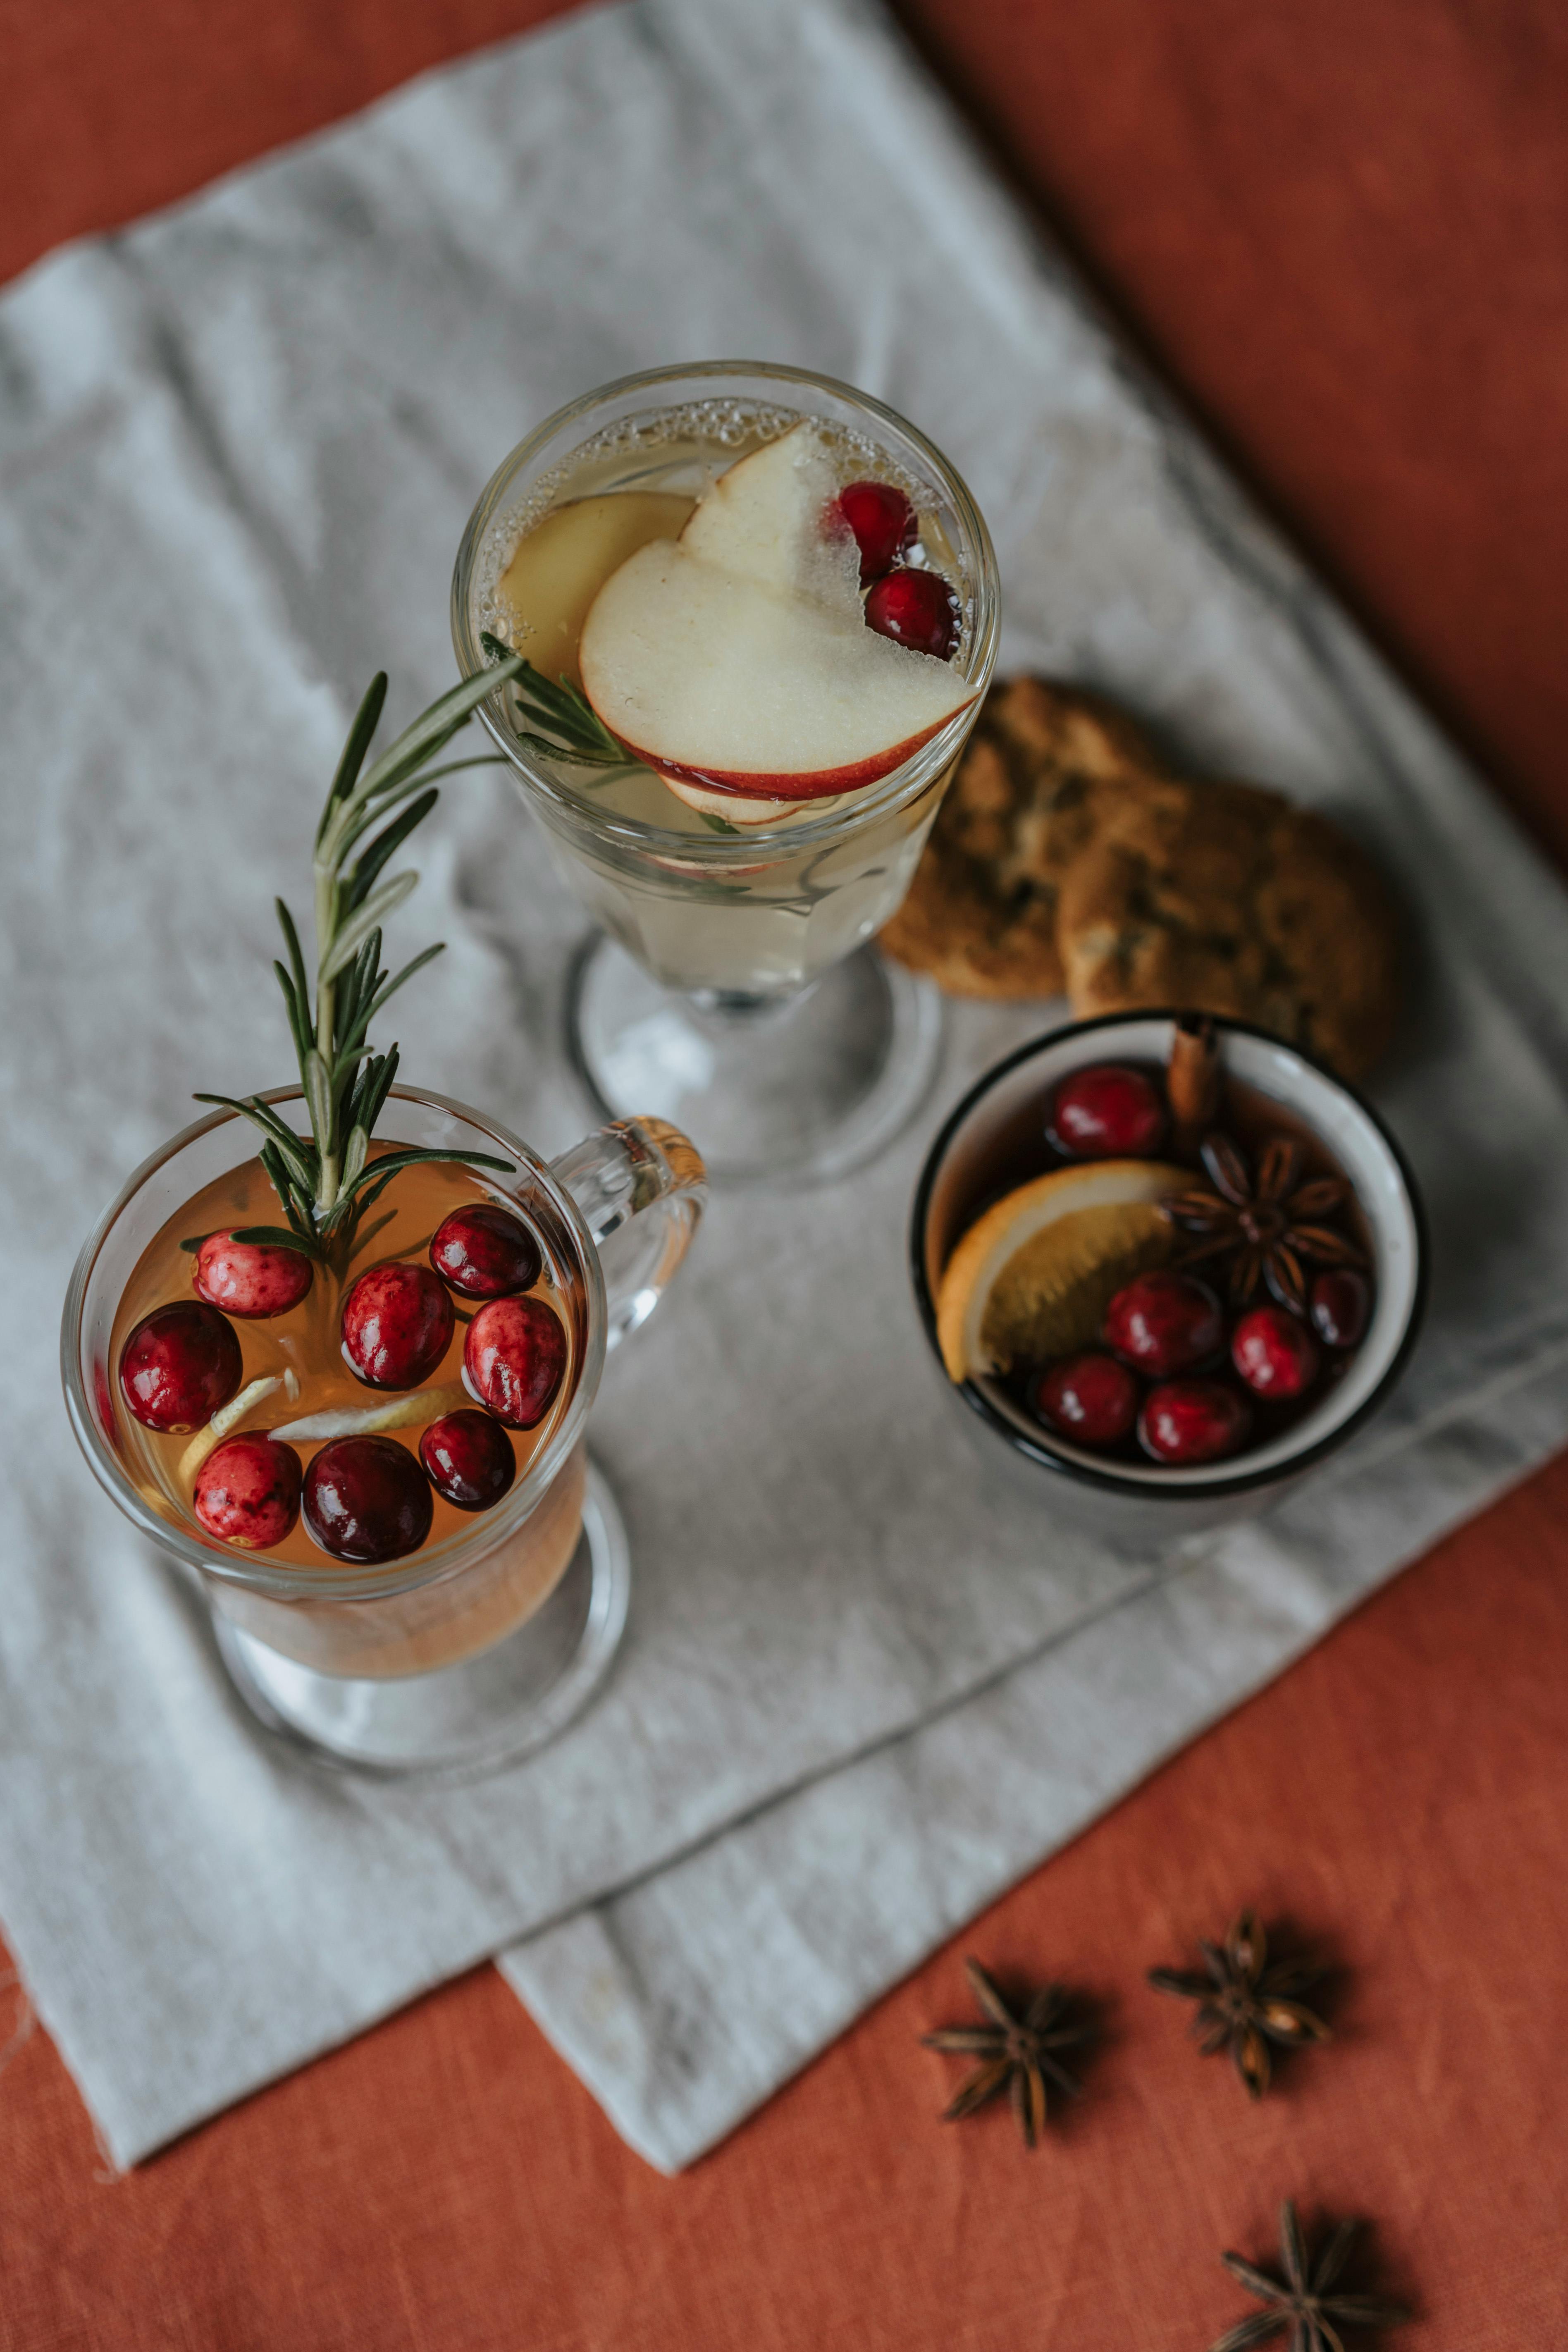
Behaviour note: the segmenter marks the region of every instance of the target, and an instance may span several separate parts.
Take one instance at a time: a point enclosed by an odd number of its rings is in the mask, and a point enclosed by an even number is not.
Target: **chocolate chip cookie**
[[[1167,779],[1159,788],[1100,793],[1096,800],[1089,835],[1059,880],[1057,903],[1057,941],[1075,1015],[1170,1005],[1251,1020],[1354,1079],[1373,1066],[1391,1041],[1399,1001],[1399,928],[1386,888],[1363,851],[1334,824],[1268,791],[1240,782]]]
[[[1090,838],[1092,797],[1097,785],[1159,778],[1157,755],[1139,729],[1113,706],[1085,691],[1024,677],[994,684],[943,802],[909,895],[879,940],[885,951],[955,995],[1005,999],[1054,996],[1065,985],[1057,934],[1057,896],[1062,876]]]
[[[1173,776],[1135,724],[1096,695],[1023,677],[994,686],[937,819],[909,898],[879,938],[886,950],[957,995],[1022,999],[1068,992],[1075,1015],[1173,1006],[1254,1021],[1353,1078],[1373,1066],[1392,1036],[1399,1001],[1399,929],[1386,888],[1365,854],[1331,822],[1254,784]]]

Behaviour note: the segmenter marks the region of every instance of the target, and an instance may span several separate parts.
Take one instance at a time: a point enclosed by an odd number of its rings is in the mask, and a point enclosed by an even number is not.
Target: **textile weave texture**
[[[289,883],[350,696],[385,660],[408,704],[445,677],[444,572],[474,488],[524,425],[587,382],[698,350],[750,350],[823,366],[892,398],[953,454],[997,522],[1011,616],[1006,654],[1123,691],[1201,763],[1266,775],[1366,830],[1445,944],[1384,1100],[1431,1194],[1439,1273],[1427,1342],[1394,1412],[1301,1503],[1160,1563],[1062,1538],[996,1497],[942,1413],[902,1286],[902,1216],[923,1133],[835,1195],[770,1205],[765,1265],[743,1201],[720,1202],[668,1316],[605,1384],[597,1443],[629,1510],[643,1577],[626,1661],[600,1709],[524,1775],[437,1797],[322,1782],[249,1734],[194,1618],[68,1463],[42,1348],[14,1399],[16,1424],[71,1503],[27,1507],[3,1643],[16,1790],[0,1839],[0,1912],[47,2021],[122,2162],[502,1945],[508,1975],[635,2147],[670,2168],[709,2145],[969,1912],[1307,1644],[1380,1578],[1558,1445],[1568,1424],[1568,1320],[1554,1302],[1564,1143],[1562,898],[1428,726],[1039,254],[873,17],[824,4],[783,13],[685,1],[585,18],[456,72],[129,236],[61,257],[7,298],[7,580],[21,766],[40,787],[12,808],[10,931],[19,960],[17,1229],[45,1240],[16,1270],[31,1330],[47,1333],[75,1241],[127,1167],[180,1120],[190,1083],[261,1084],[279,1067],[264,973],[268,899]],[[453,952],[403,1027],[407,1066],[559,1147],[577,1116],[544,1053],[573,924],[512,805],[481,791],[447,809],[419,905]],[[954,1022],[944,1098],[1038,1018],[971,1012]]]

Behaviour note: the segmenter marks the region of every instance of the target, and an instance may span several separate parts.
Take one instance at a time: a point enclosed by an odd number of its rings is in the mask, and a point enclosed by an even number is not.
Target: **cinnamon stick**
[[[1173,1030],[1167,1072],[1167,1092],[1173,1123],[1173,1139],[1178,1154],[1194,1156],[1203,1139],[1215,1124],[1219,1106],[1222,1076],[1222,1060],[1213,1019],[1208,1015],[1190,1014],[1179,1017]]]

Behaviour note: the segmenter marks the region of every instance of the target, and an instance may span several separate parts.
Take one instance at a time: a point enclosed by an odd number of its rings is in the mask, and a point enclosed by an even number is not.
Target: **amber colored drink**
[[[405,1591],[396,1588],[416,1563],[425,1576],[446,1545],[482,1529],[483,1515],[460,1510],[436,1494],[430,1532],[419,1549],[378,1570],[340,1562],[314,1543],[302,1516],[279,1545],[243,1556],[274,1569],[310,1570],[310,1589],[287,1600],[227,1584],[215,1590],[218,1607],[270,1647],[325,1672],[360,1677],[421,1673],[483,1650],[534,1613],[566,1570],[578,1539],[585,1469],[580,1445],[516,1535],[486,1559]],[[405,1168],[366,1217],[346,1267],[317,1266],[309,1295],[285,1315],[232,1321],[243,1355],[243,1381],[292,1374],[293,1397],[279,1386],[237,1425],[247,1433],[278,1429],[320,1412],[363,1412],[404,1402],[397,1393],[370,1388],[353,1373],[339,1347],[340,1315],[344,1290],[373,1265],[398,1259],[423,1264],[436,1228],[458,1207],[493,1198],[517,1214],[516,1200],[489,1191],[476,1171],[452,1163]],[[129,1333],[155,1307],[192,1298],[193,1257],[180,1243],[214,1231],[278,1223],[278,1199],[260,1162],[252,1159],[205,1186],[167,1221],[142,1253],[118,1304],[110,1358],[117,1367]],[[116,1379],[109,1384],[119,1450],[124,1467],[148,1503],[172,1523],[209,1541],[192,1510],[194,1435],[158,1433],[129,1413]],[[531,1431],[506,1430],[521,1479],[566,1415],[581,1366],[586,1311],[581,1275],[542,1229],[538,1234],[546,1265],[533,1294],[551,1305],[568,1336],[568,1370],[542,1421]],[[466,1327],[478,1302],[458,1299],[455,1332],[445,1357],[414,1393],[433,1400],[426,1418],[384,1433],[416,1455],[424,1425],[471,1400],[458,1394]],[[323,1439],[289,1438],[306,1469]],[[395,1137],[376,1139],[371,1158],[397,1148]],[[342,1581],[345,1598],[333,1600],[332,1580]]]

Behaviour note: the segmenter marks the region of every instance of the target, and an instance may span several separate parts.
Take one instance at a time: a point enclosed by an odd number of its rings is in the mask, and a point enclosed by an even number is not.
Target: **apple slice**
[[[676,541],[656,541],[637,551],[604,583],[588,612],[578,653],[584,693],[604,722],[685,799],[688,786],[718,801],[789,803],[831,797],[868,785],[893,772],[975,698],[975,690],[950,665],[913,652],[866,628],[858,589],[858,552],[852,533],[827,521],[836,479],[820,436],[805,424],[737,463],[706,493]],[[729,822],[765,824],[775,811],[710,809]]]
[[[863,619],[858,593],[859,550],[837,503],[838,478],[822,436],[805,420],[732,465],[711,484],[681,526],[678,540],[688,553],[776,593],[805,597],[838,613],[845,622]]]
[[[758,798],[696,784],[683,777],[658,771],[660,779],[671,793],[698,814],[731,828],[746,828],[778,823],[806,804],[798,799]]]

